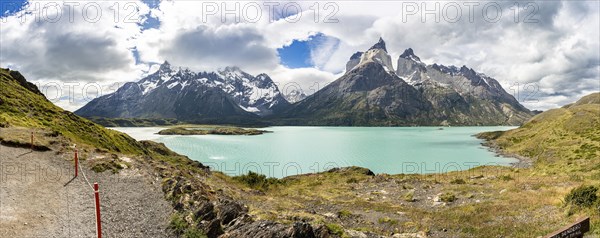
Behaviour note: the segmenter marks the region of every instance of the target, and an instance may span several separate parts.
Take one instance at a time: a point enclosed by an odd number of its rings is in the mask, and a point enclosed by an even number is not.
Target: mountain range
[[[114,93],[96,98],[74,113],[86,117],[131,118],[175,118],[181,121],[197,123],[232,123],[241,124],[259,122],[275,125],[318,125],[375,126],[450,125],[520,125],[534,114],[523,106],[511,95],[506,92],[496,80],[465,66],[459,67],[435,64],[427,65],[409,47],[399,56],[395,70],[384,40],[380,38],[378,42],[366,51],[353,53],[346,65],[346,73],[314,94],[307,96],[296,90],[285,96],[267,74],[251,75],[236,67],[230,67],[212,72],[194,72],[185,68],[171,66],[168,62],[163,63],[158,70],[137,82],[126,83]]]
[[[267,116],[278,112],[286,108],[290,105],[280,92],[276,85],[267,74],[253,76],[235,67],[230,67],[214,72],[194,72],[185,68],[171,66],[168,62],[164,62],[158,70],[137,82],[126,83],[115,92],[96,98],[74,113],[86,117],[135,118],[175,118],[179,120],[192,122],[227,123],[238,123],[247,120],[254,121],[261,117]]]

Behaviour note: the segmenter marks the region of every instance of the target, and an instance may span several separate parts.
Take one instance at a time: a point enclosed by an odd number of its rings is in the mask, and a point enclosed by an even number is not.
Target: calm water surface
[[[156,127],[134,128],[111,128],[123,132],[139,140],[151,140],[164,143],[172,150],[231,175],[239,175],[250,170],[274,177],[282,177],[291,175],[324,171],[334,167],[355,166],[367,167],[376,173],[435,173],[469,169],[474,166],[490,164],[499,165],[508,165],[517,159],[498,157],[479,144],[483,142],[472,136],[477,133],[487,131],[511,129],[515,127],[446,127],[441,130],[437,127],[279,127],[270,127],[265,129],[274,132],[256,136],[199,135],[195,136],[160,135],[154,134],[163,128]]]

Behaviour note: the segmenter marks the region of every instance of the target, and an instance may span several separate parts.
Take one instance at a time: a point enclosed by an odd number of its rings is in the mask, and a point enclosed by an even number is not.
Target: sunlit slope
[[[564,164],[575,165],[580,165],[591,168],[600,162],[600,93],[593,93],[572,104],[560,108],[549,110],[533,117],[522,126],[516,129],[504,132],[494,132],[482,133],[481,136],[489,139],[504,151],[532,158],[538,163],[552,164],[560,166]]]
[[[73,143],[78,143],[90,145],[95,147],[123,153],[135,153],[142,152],[140,145],[133,139],[122,133],[104,128],[88,120],[82,118],[68,111],[66,111],[56,106],[45,98],[34,84],[27,82],[23,76],[18,72],[0,68],[0,127],[17,127],[38,128],[52,131],[72,140]]]

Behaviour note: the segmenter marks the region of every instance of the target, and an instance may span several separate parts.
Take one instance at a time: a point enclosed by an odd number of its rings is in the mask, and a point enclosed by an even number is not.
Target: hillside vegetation
[[[72,140],[73,143],[89,145],[98,148],[121,153],[141,153],[143,150],[135,140],[128,136],[122,133],[107,129],[88,120],[75,115],[56,106],[51,102],[47,100],[43,94],[32,84],[26,81],[24,77],[18,72],[5,69],[0,69],[0,127],[19,127],[34,128],[48,130],[52,133],[66,137]],[[0,135],[0,137],[7,136],[12,135]]]
[[[231,178],[220,173],[210,171],[208,167],[170,150],[162,144],[150,141],[137,141],[123,133],[108,129],[60,108],[48,101],[35,85],[30,83],[18,72],[0,68],[0,141],[2,145],[30,148],[29,134],[33,132],[35,136],[33,150],[52,150],[59,154],[69,153],[64,156],[70,160],[74,143],[78,149],[81,166],[99,173],[121,173],[125,170],[143,170],[152,175],[151,183],[159,182],[162,189],[162,195],[172,206],[174,211],[169,224],[170,229],[179,237],[216,237],[222,235],[232,238],[239,237],[248,237],[247,233],[259,233],[266,237],[289,237],[293,234],[305,237],[314,236],[317,230],[326,236],[330,232],[322,225],[313,227],[307,222],[298,222],[291,224],[282,224],[270,221],[261,221],[248,216],[248,208],[232,198],[232,193],[239,193],[240,189],[234,184],[230,182]],[[272,229],[264,229],[262,223],[268,223]],[[127,210],[121,215],[131,215]],[[135,230],[140,227],[130,227]],[[109,183],[102,186],[111,186]]]
[[[600,93],[593,93],[582,98],[574,103],[566,105],[561,108],[553,109],[539,114],[532,118],[519,128],[503,132],[499,131],[482,133],[477,136],[488,141],[487,144],[497,149],[502,153],[530,158],[533,162],[532,175],[542,180],[543,176],[551,176],[552,180],[546,181],[544,186],[555,186],[559,184],[570,184],[577,185],[567,194],[560,194],[568,216],[578,213],[592,217],[592,234],[600,235],[600,202],[597,198],[597,192],[600,187]]]
[[[532,158],[537,165],[561,168],[575,168],[587,171],[596,170],[600,161],[600,93],[594,93],[583,98],[576,102],[557,109],[552,109],[537,115],[518,128],[504,132],[496,132],[482,133],[480,137],[491,140],[495,146],[499,147],[502,151]]]
[[[93,152],[106,160],[102,161],[85,153],[81,155],[82,164],[99,172],[126,173],[128,169],[147,170],[162,187],[164,197],[174,209],[169,226],[179,237],[340,237],[536,237],[545,235],[583,216],[592,216],[592,235],[600,235],[600,223],[598,191],[600,187],[598,94],[593,94],[571,105],[543,113],[533,118],[520,128],[506,132],[493,132],[481,134],[490,144],[507,153],[530,157],[535,162],[531,168],[515,168],[500,166],[483,166],[464,171],[423,175],[376,175],[364,168],[349,168],[333,169],[326,172],[275,179],[252,173],[244,176],[232,177],[213,171],[201,164],[169,150],[164,144],[148,141],[139,142],[122,133],[107,129],[55,106],[17,72],[1,69],[0,74],[0,140],[11,145],[27,146],[29,131],[35,131],[38,147],[64,152],[66,147],[76,143],[80,151]]]

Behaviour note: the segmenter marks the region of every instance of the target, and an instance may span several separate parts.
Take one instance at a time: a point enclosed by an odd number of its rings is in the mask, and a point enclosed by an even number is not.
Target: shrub
[[[190,228],[192,229],[188,229],[183,235],[184,238],[207,238],[207,236],[201,231],[195,228]]]
[[[594,186],[583,186],[583,185],[578,187],[571,190],[565,197],[565,203],[583,207],[589,207],[593,205],[598,199],[597,194],[598,188]]]
[[[184,234],[184,233],[188,226],[188,223],[177,213],[176,213],[171,216],[170,224],[169,222],[169,228],[174,231],[175,234],[179,235]]]
[[[108,160],[110,161],[101,161],[94,164],[91,169],[95,172],[97,173],[101,173],[109,170],[114,174],[118,173],[118,172],[124,168],[122,165],[113,160]]]
[[[269,186],[282,183],[276,178],[268,178],[264,175],[249,171],[247,175],[245,175],[235,176],[234,179],[247,185],[252,188],[261,190],[265,190],[269,188]]]
[[[340,236],[340,237],[344,235],[344,231],[342,227],[341,226],[337,224],[329,223],[330,224],[326,224],[326,226],[330,233],[334,235]]]
[[[353,216],[352,215],[352,213],[350,211],[346,210],[342,210],[338,212],[338,217],[342,218],[347,217]]]
[[[404,200],[408,202],[414,202],[415,200],[414,196],[414,192],[412,191],[409,192],[404,195]]]
[[[461,179],[455,179],[450,182],[452,184],[464,184],[466,183],[465,180]]]
[[[397,220],[392,219],[388,217],[381,217],[383,218],[379,218],[378,221],[381,224],[388,224],[392,225],[397,224]]]
[[[440,200],[443,202],[449,203],[453,202],[457,199],[455,195],[449,192],[448,192],[446,193],[445,193],[441,195],[440,196]]]
[[[509,175],[501,175],[499,178],[504,181],[509,181],[514,179]]]

